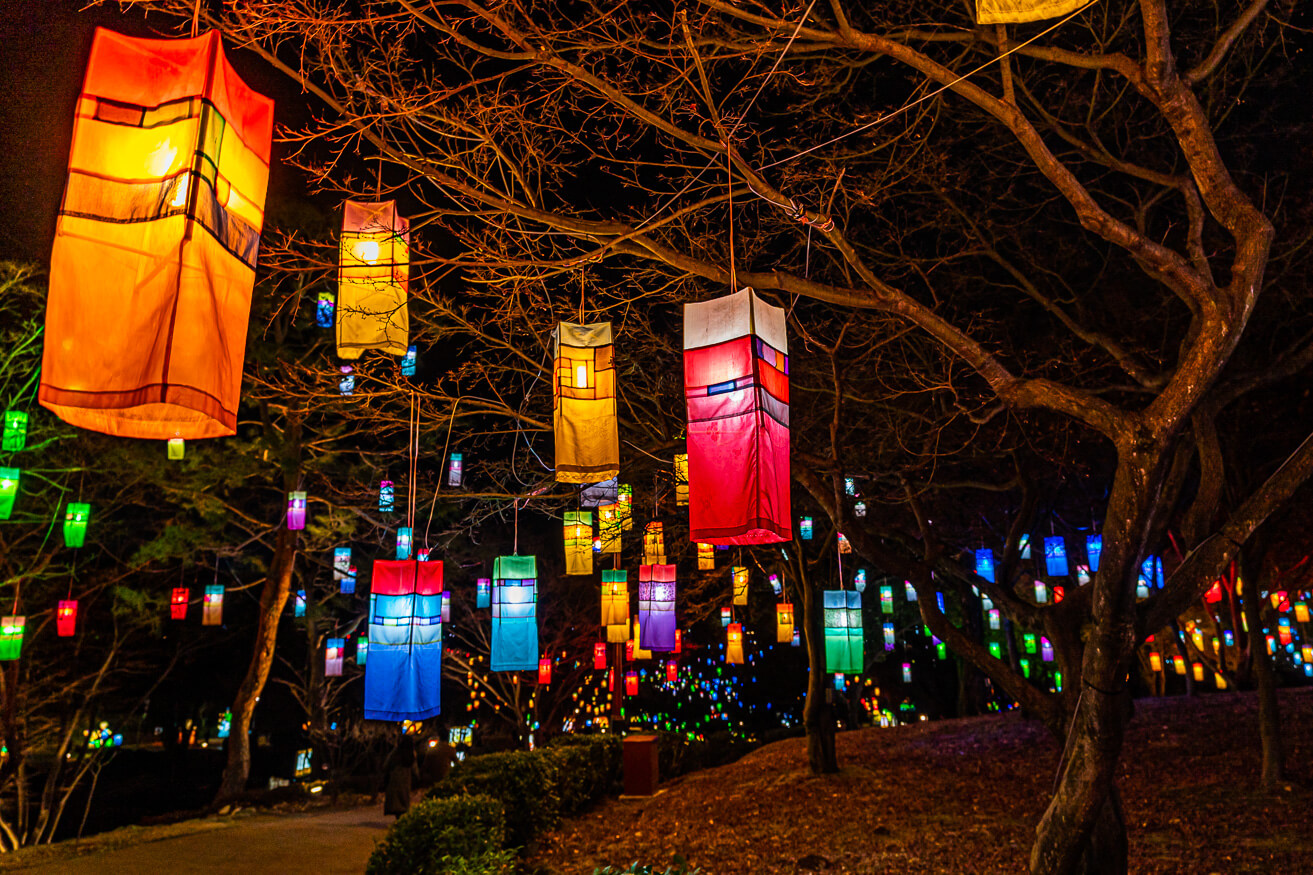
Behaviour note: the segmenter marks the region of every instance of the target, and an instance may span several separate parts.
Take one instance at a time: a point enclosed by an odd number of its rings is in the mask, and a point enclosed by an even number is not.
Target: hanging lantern
[[[0,661],[8,661],[17,660],[20,656],[25,624],[25,616],[7,616],[0,619]]]
[[[396,560],[403,561],[409,559],[411,554],[413,530],[409,527],[399,527],[397,531],[395,550],[395,554]]]
[[[26,441],[28,415],[26,411],[12,410],[6,410],[3,416],[3,430],[0,434],[0,451],[7,452],[16,452],[24,449]]]
[[[734,566],[732,571],[733,605],[738,606],[748,605],[748,590],[750,574],[748,567]]]
[[[343,672],[344,648],[345,642],[344,638],[328,638],[326,642],[325,659],[325,668],[324,673],[325,677],[340,677]]]
[[[729,607],[722,607],[720,610],[721,623],[723,628],[727,628],[730,624],[732,619],[732,609]]]
[[[303,530],[305,526],[307,501],[307,494],[303,491],[293,491],[288,493],[287,518],[287,529],[292,530]]]
[[[866,573],[865,569],[859,569],[856,574],[854,580],[854,589],[859,593],[864,593],[867,584]]]
[[[461,487],[463,483],[463,453],[452,453],[450,457],[447,485],[450,487]]]
[[[414,345],[409,345],[401,363],[400,368],[402,376],[411,377],[415,376],[417,361],[417,347]]]
[[[910,582],[911,581],[905,581],[905,596],[908,603],[915,603],[917,600],[917,594],[916,590]]]
[[[91,504],[75,502],[70,502],[67,506],[62,530],[65,545],[70,548],[79,548],[84,545],[87,528],[91,511]]]
[[[555,347],[554,424],[556,447],[555,477],[558,482],[589,483],[619,475],[619,445],[616,406],[617,389],[611,326],[609,322],[584,325],[561,322],[554,334]]]
[[[69,424],[114,435],[150,439],[215,437],[235,434],[246,334],[267,183],[273,102],[247,88],[225,59],[218,31],[180,40],[138,39],[97,28],[75,117],[69,168],[51,259],[39,401]]]
[[[743,652],[743,635],[741,623],[730,623],[727,628],[727,639],[725,660],[727,664],[740,664],[744,663]]]
[[[655,565],[662,565],[666,563],[666,558],[664,542],[663,524],[658,521],[648,522],[645,529],[643,546],[644,550],[644,564]]]
[[[978,25],[1024,23],[1062,17],[1074,13],[1086,6],[1090,0],[976,0],[975,5]]]
[[[222,625],[222,613],[224,593],[224,586],[219,583],[205,586],[203,601],[203,612],[202,623],[206,626],[213,626]]]
[[[776,574],[770,574],[768,579],[773,592],[776,597],[782,595],[782,584],[778,575]]]
[[[57,637],[70,637],[74,635],[76,630],[76,621],[78,604],[76,600],[62,600],[58,602],[56,617],[57,621]]]
[[[1037,604],[1045,604],[1048,600],[1048,592],[1046,584],[1041,580],[1034,580],[1034,593]]]
[[[801,637],[800,630],[796,627],[795,627],[792,634],[791,646],[798,647],[801,645]]]
[[[361,634],[358,638],[356,648],[356,664],[360,667],[365,667],[367,663],[369,644],[368,634]]]
[[[476,608],[481,609],[491,607],[491,579],[479,578],[476,583]]]
[[[621,535],[623,527],[620,517],[620,505],[616,503],[601,506],[598,510],[599,520],[599,537],[601,544],[601,553],[606,554],[617,553],[621,552]]]
[[[792,641],[794,629],[794,615],[792,605],[788,603],[778,603],[776,611],[777,643],[788,643]]]
[[[788,360],[784,310],[761,302],[748,288],[711,301],[684,305],[685,388],[689,419],[687,443],[690,487],[690,540],[724,544],[759,544],[790,540],[789,421]]]
[[[1076,568],[1076,573],[1077,585],[1082,586],[1088,584],[1091,579],[1089,569],[1087,566],[1079,565]]]
[[[854,516],[859,519],[864,519],[866,516],[867,507],[864,501],[857,501],[854,505]]]
[[[885,614],[892,614],[894,610],[893,599],[893,591],[891,586],[880,586],[880,593],[881,612]]]
[[[1069,573],[1064,538],[1055,536],[1044,538],[1044,552],[1047,574],[1051,576],[1065,576]]]
[[[838,552],[841,554],[852,554],[852,548],[849,541],[843,533],[838,533]]]
[[[712,571],[715,567],[715,550],[713,545],[704,543],[697,543],[697,559],[699,571]]]
[[[988,613],[988,618],[989,628],[992,630],[997,631],[1001,629],[1001,620],[1000,611],[997,609],[991,609]]]
[[[688,505],[689,497],[688,474],[688,454],[675,454],[674,459],[675,480],[676,488],[676,504],[681,507]]]
[[[643,650],[664,652],[673,650],[675,646],[676,618],[675,613],[676,587],[676,567],[672,564],[649,564],[640,566],[638,592],[638,617],[636,621],[640,629],[639,646]]]
[[[593,655],[594,659],[593,664],[595,670],[603,670],[607,668],[607,643],[598,641],[593,644]]]
[[[618,518],[622,525],[622,531],[632,531],[632,517],[633,489],[631,485],[621,483],[618,487],[618,495],[616,509]]]
[[[630,671],[625,674],[625,695],[631,697],[638,695],[638,676],[637,672]]]
[[[395,201],[357,202],[348,200],[344,204],[343,224],[340,240],[337,328],[336,336],[338,357],[348,360],[358,359],[365,350],[376,349],[397,356],[404,356],[408,347],[409,220],[397,215]]]
[[[1024,633],[1023,638],[1023,645],[1024,651],[1028,654],[1035,654],[1037,651],[1037,638],[1035,634],[1031,633]]]
[[[381,512],[393,512],[395,507],[395,493],[393,481],[387,480],[381,480],[379,484],[379,491],[378,510]]]
[[[799,533],[802,540],[810,541],[813,537],[813,519],[810,517],[801,517],[799,525]]]
[[[334,319],[335,303],[334,294],[331,289],[323,288],[318,291],[316,305],[316,326],[323,328],[330,328],[334,326]]]
[[[995,565],[992,550],[985,548],[975,550],[975,573],[982,578],[992,583],[995,582]]]
[[[1054,650],[1051,642],[1045,637],[1041,637],[1040,643],[1042,660],[1045,662],[1052,662],[1054,658]]]
[[[1194,662],[1192,665],[1192,669],[1193,679],[1197,682],[1202,682],[1204,679],[1204,665],[1200,662]]]
[[[912,667],[910,663],[904,662],[902,665],[902,678],[904,683],[912,683]]]
[[[1151,651],[1149,654],[1149,661],[1150,667],[1153,672],[1161,672],[1163,668],[1161,654],[1155,651]]]
[[[537,678],[539,685],[546,686],[550,685],[552,680],[552,660],[548,657],[539,658]]]
[[[1142,578],[1137,580],[1136,595],[1137,599],[1147,599],[1150,595],[1147,584]]]
[[[300,588],[294,595],[294,618],[301,618],[305,617],[307,604],[306,591]]]
[[[863,632],[860,594],[849,590],[824,590],[823,595],[824,625],[827,672],[860,673],[864,670]]]
[[[334,549],[334,580],[337,585],[341,594],[351,594],[355,593],[356,575],[356,570],[351,561],[351,547],[340,547]]]
[[[1018,542],[1019,558],[1026,560],[1031,559],[1030,534],[1022,534]]]
[[[673,683],[677,682],[678,676],[678,666],[675,660],[669,660],[666,664],[666,678],[669,683]]]
[[[626,662],[632,662],[635,658],[635,641],[628,634],[628,625],[626,622],[625,659]]]
[[[1308,604],[1301,601],[1293,604],[1293,609],[1296,621],[1302,623],[1308,623],[1310,620],[1310,610]],[[0,470],[0,476],[4,472]],[[0,517],[4,516],[0,513]]]
[[[999,642],[995,641],[990,641],[988,647],[990,655],[996,659],[1001,659],[1001,646]],[[891,650],[892,646],[887,646],[886,649]]]
[[[892,652],[895,645],[895,632],[894,625],[888,621],[883,624],[883,630],[884,645],[886,652]]]
[[[340,365],[339,372],[343,375],[339,380],[339,391],[342,396],[352,396],[354,391],[355,379],[353,372],[354,368],[349,365]]]
[[[605,505],[618,503],[619,497],[618,477],[613,477],[606,480],[586,485],[581,488],[581,507],[599,508]]]
[[[1099,566],[1102,548],[1102,535],[1088,535],[1086,538],[1086,545],[1088,561],[1088,567],[1092,573],[1097,573]]]
[[[377,560],[373,564],[367,645],[363,637],[357,646],[357,663],[362,664],[360,646],[365,644],[368,664],[365,677],[364,716],[366,720],[419,721],[440,713],[443,636],[441,613],[443,587],[443,564],[439,559],[430,562]],[[494,621],[493,660],[497,658],[497,635]]]
[[[494,587],[492,611],[491,671],[534,670],[538,659],[538,635],[536,621],[537,582],[535,556],[501,556],[496,561],[494,571]]]
[[[564,515],[564,540],[567,575],[591,575],[593,571],[593,540],[592,513],[588,511],[567,511]]]
[[[185,455],[185,441],[181,438],[169,438],[166,443],[166,454],[168,460],[176,461],[184,459]]]
[[[10,518],[17,497],[21,471],[15,468],[0,467],[0,520],[6,520]]]
[[[441,622],[445,624],[450,622],[451,610],[451,590],[444,590],[441,597]]]
[[[172,620],[185,620],[187,612],[190,594],[189,589],[185,587],[179,587],[172,590],[170,606],[170,615]]]
[[[628,621],[629,617],[629,594],[627,586],[627,572],[623,570],[603,570],[602,575],[601,624],[606,630],[608,643],[621,643],[629,639]]]
[[[682,652],[682,630],[676,629],[675,632],[675,642],[674,649],[670,652],[676,656]]]

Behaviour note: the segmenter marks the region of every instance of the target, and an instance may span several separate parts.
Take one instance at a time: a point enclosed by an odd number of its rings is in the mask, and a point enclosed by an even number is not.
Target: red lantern
[[[75,634],[77,610],[77,600],[62,600],[58,603],[57,612],[57,636],[62,637],[70,637]]]
[[[626,661],[632,662],[634,660],[635,644],[634,640],[631,638],[626,641],[625,650],[625,655]]]
[[[676,655],[682,653],[682,631],[677,629],[675,632],[675,644],[674,648],[671,652]]]
[[[594,668],[597,670],[603,670],[607,668],[607,645],[603,642],[595,642],[593,650],[594,662]]]
[[[552,663],[550,658],[545,657],[539,659],[538,670],[538,683],[541,685],[550,685],[552,676]]]
[[[631,671],[626,673],[625,682],[625,692],[627,696],[636,696],[638,693],[638,673]]]
[[[616,669],[613,667],[608,670],[608,691],[614,693],[616,684],[615,685],[616,677]]]
[[[185,587],[181,587],[172,589],[171,606],[171,618],[174,620],[185,620],[187,612],[189,599],[189,589]]]
[[[674,683],[677,679],[678,666],[674,659],[666,662],[666,675],[669,682]]]

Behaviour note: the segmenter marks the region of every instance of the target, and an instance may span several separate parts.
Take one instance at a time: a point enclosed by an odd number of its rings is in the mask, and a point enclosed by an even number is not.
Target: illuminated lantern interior
[[[748,604],[748,590],[750,575],[748,567],[736,566],[732,570],[733,605],[742,606]]]
[[[307,494],[303,491],[293,491],[288,493],[287,518],[287,526],[289,530],[304,530],[306,518]]]
[[[13,410],[6,410],[3,415],[3,430],[0,434],[0,451],[7,452],[16,452],[24,449],[26,441],[28,415],[25,411]]]
[[[661,565],[666,563],[666,556],[664,542],[663,524],[658,521],[648,522],[645,529],[643,545],[644,551],[644,564],[655,565]]]
[[[204,591],[202,624],[206,626],[213,626],[222,625],[222,619],[224,592],[224,586],[220,584],[212,584],[206,586]]]
[[[326,642],[325,659],[325,677],[340,677],[343,672],[343,666],[345,643],[344,638],[328,638]]]
[[[537,583],[535,556],[501,556],[495,562],[492,613],[492,631],[490,665],[493,671],[535,670],[539,658],[536,616]]]
[[[676,502],[677,506],[687,506],[689,501],[688,468],[688,454],[675,454],[674,460]]]
[[[593,538],[592,515],[591,511],[567,511],[564,515],[564,539],[567,575],[590,575],[593,571]]]
[[[1097,573],[1099,566],[1102,548],[1102,535],[1090,535],[1086,537],[1086,545],[1088,561],[1088,567],[1091,572]]]
[[[333,291],[325,288],[319,290],[317,295],[316,318],[317,327],[329,328],[334,326],[334,320],[335,300]]]
[[[1149,662],[1151,670],[1155,672],[1161,672],[1163,668],[1161,654],[1155,651],[1151,651],[1149,654]]]
[[[778,574],[770,574],[768,578],[770,584],[773,592],[778,598],[782,593],[782,584]]]
[[[25,616],[6,616],[0,619],[0,661],[9,661],[19,659],[25,626]]]
[[[552,660],[548,657],[544,657],[539,659],[537,676],[539,685],[550,685],[552,680]]]
[[[0,467],[0,520],[6,520],[10,518],[18,494],[21,472],[18,468]]]
[[[189,588],[183,587],[179,587],[172,590],[170,605],[170,615],[172,620],[185,620],[187,612],[190,594]]]
[[[743,648],[743,635],[741,623],[732,623],[727,626],[726,664],[740,664],[744,663]]]
[[[732,608],[728,607],[722,607],[720,610],[721,623],[723,628],[727,628],[730,624],[732,619]]]
[[[883,624],[883,632],[884,644],[886,652],[891,652],[894,648],[896,641],[894,625],[888,621]],[[994,651],[998,648],[998,642],[991,642],[991,653],[997,658],[998,654]]]
[[[637,622],[640,630],[639,645],[643,650],[665,652],[674,650],[676,637],[675,603],[676,599],[676,567],[672,564],[640,565],[638,589],[639,610]]]
[[[451,614],[451,590],[444,590],[441,596],[441,622],[445,624],[450,622]]]
[[[164,40],[134,38],[97,28],[75,114],[67,178],[51,259],[40,402],[71,425],[119,436],[152,439],[217,437],[235,433],[248,319],[264,211],[273,118],[273,102],[249,89],[227,62],[217,30],[191,39]]]
[[[893,600],[893,590],[891,586],[880,586],[881,613],[892,614],[894,609]]]
[[[1047,575],[1052,576],[1065,576],[1069,573],[1064,538],[1055,536],[1044,538],[1044,552]]]
[[[360,645],[365,645],[367,656],[364,703],[364,719],[394,721],[419,721],[440,713],[443,636],[442,610],[443,580],[443,562],[436,560],[422,563],[414,560],[375,560],[373,568],[369,611],[368,643],[363,639],[357,644],[357,664],[363,664]]]
[[[66,546],[72,548],[81,548],[84,544],[92,506],[86,503],[70,502],[67,507],[63,524],[63,536]]]
[[[851,590],[824,590],[823,595],[823,615],[827,673],[857,674],[864,670],[864,648],[861,606],[861,594]]]
[[[697,543],[697,559],[699,571],[710,571],[715,569],[715,550],[713,545],[705,543]]]
[[[793,637],[794,625],[794,614],[792,605],[788,603],[778,603],[776,611],[776,619],[777,643],[790,643]]]
[[[336,326],[337,353],[341,359],[358,359],[364,351],[373,349],[404,357],[410,345],[407,302],[409,271],[409,221],[397,214],[395,201],[357,202],[348,200],[344,204],[343,224],[340,240]]]
[[[619,472],[619,444],[616,408],[616,375],[610,322],[583,325],[561,322],[555,334],[554,428],[556,447],[555,479],[559,482],[591,483],[617,476]]]
[[[74,600],[62,600],[58,603],[56,616],[57,622],[57,637],[70,637],[75,634],[78,603]]]

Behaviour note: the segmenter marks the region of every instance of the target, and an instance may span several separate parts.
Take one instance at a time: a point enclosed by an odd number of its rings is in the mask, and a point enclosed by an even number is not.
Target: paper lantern
[[[750,573],[748,567],[736,566],[732,570],[731,580],[732,578],[733,605],[738,606],[748,605],[748,592]]]
[[[1089,568],[1083,565],[1076,565],[1076,574],[1077,584],[1081,586],[1089,583],[1091,579]]]
[[[776,619],[777,643],[788,643],[792,641],[794,628],[794,615],[792,605],[788,603],[778,603],[776,610]]]
[[[581,506],[586,507],[599,508],[605,505],[618,503],[619,487],[617,476],[602,481],[586,485],[581,488]]]
[[[338,677],[342,675],[343,671],[344,647],[346,641],[342,638],[328,638],[326,642],[325,659],[325,677]]]
[[[306,518],[307,494],[303,491],[293,491],[288,493],[287,520],[287,529],[292,530],[304,530]]]
[[[1285,617],[1279,617],[1277,621],[1277,627],[1278,639],[1281,645],[1288,645],[1292,643],[1293,638],[1289,618]],[[1202,637],[1197,630],[1194,635],[1196,649],[1203,650],[1201,642]]]
[[[810,541],[813,537],[813,519],[810,517],[801,517],[799,524],[799,535],[802,540]]]
[[[732,609],[729,607],[722,607],[720,610],[721,623],[723,628],[727,628],[730,624],[732,619]]]
[[[1150,667],[1153,672],[1162,672],[1162,661],[1161,654],[1155,651],[1151,651],[1149,654],[1149,663]]]
[[[885,614],[892,614],[894,610],[893,599],[893,591],[891,586],[880,586],[880,596],[881,612]]]
[[[356,575],[356,570],[351,561],[351,547],[340,547],[334,549],[334,580],[342,594],[351,594],[355,593]]]
[[[75,502],[70,502],[67,506],[62,529],[65,546],[72,548],[81,548],[84,544],[91,511],[91,504]]]
[[[593,655],[594,659],[593,664],[595,670],[602,670],[607,668],[607,644],[603,642],[595,642],[593,646]]]
[[[409,345],[401,362],[400,369],[402,376],[411,377],[415,375],[417,360],[417,347],[414,345]]]
[[[451,612],[451,590],[444,590],[441,597],[441,622],[445,624],[450,622]]]
[[[247,88],[226,61],[217,30],[189,40],[136,39],[97,28],[75,115],[68,176],[57,224],[50,272],[39,402],[70,424],[119,436],[151,439],[216,437],[235,433],[246,333],[266,193],[273,103]]]
[[[727,628],[727,639],[725,660],[727,664],[740,664],[744,663],[743,652],[743,635],[741,623],[730,623]]]
[[[801,645],[801,637],[800,630],[796,627],[795,627],[792,634],[791,646],[798,647]]]
[[[409,559],[411,555],[413,530],[409,527],[399,527],[397,531],[395,550],[395,554],[396,560],[401,561]]]
[[[170,606],[170,615],[172,620],[185,620],[187,612],[190,593],[188,588],[184,587],[179,587],[172,590]]]
[[[20,655],[25,625],[25,616],[6,616],[0,619],[0,661],[10,661],[18,659]]]
[[[489,608],[491,605],[491,579],[479,578],[476,583],[476,609]]]
[[[355,377],[352,375],[353,367],[349,365],[343,365],[339,367],[339,372],[343,375],[339,381],[339,391],[342,396],[349,396],[353,395],[355,383]]]
[[[74,635],[76,630],[76,621],[78,604],[76,600],[59,600],[57,607],[56,617],[57,623],[57,637],[70,637]]]
[[[1001,629],[1001,620],[1000,611],[997,609],[991,609],[988,613],[988,619],[989,629],[996,631]]]
[[[501,556],[495,562],[492,613],[491,670],[496,671],[534,670],[539,657],[536,618],[537,585],[535,556]]]
[[[787,345],[784,310],[761,302],[751,288],[684,308],[685,389],[688,412],[687,444],[690,488],[690,540],[722,544],[759,544],[790,540],[789,405]]]
[[[1293,604],[1293,609],[1296,621],[1302,623],[1308,623],[1310,620],[1310,610],[1308,604],[1304,602],[1297,602]],[[0,476],[3,476],[3,469],[0,469]]]
[[[676,588],[676,567],[671,564],[650,564],[640,566],[638,591],[638,603],[639,647],[644,650],[664,652],[671,651],[675,648],[676,619],[675,612]]]
[[[912,668],[910,663],[903,662],[902,665],[902,678],[904,683],[912,683]]]
[[[863,630],[860,594],[850,590],[824,590],[823,595],[823,613],[827,672],[860,673],[864,670]]]
[[[915,603],[917,600],[917,594],[916,590],[910,582],[911,581],[905,581],[905,596],[908,603]]]
[[[203,599],[203,610],[202,623],[206,626],[213,626],[222,625],[222,614],[224,594],[224,586],[220,584],[212,584],[205,587]]]
[[[617,553],[621,552],[621,536],[623,525],[620,515],[620,507],[619,503],[601,506],[598,510],[599,520],[599,535],[601,542],[601,550],[603,554]]]
[[[867,507],[864,501],[857,501],[854,505],[854,516],[860,519],[864,519],[866,516]]]
[[[1002,658],[1001,644],[996,641],[990,641],[988,645],[989,652],[992,657],[998,659]],[[887,646],[886,649],[888,650],[893,648]]]
[[[378,510],[381,512],[393,512],[395,507],[395,491],[393,481],[387,480],[381,480],[379,484],[379,489]]]
[[[859,593],[864,593],[867,583],[866,573],[865,569],[859,569],[854,578],[854,589]]]
[[[1023,645],[1024,651],[1028,654],[1035,654],[1037,651],[1037,636],[1032,633],[1024,633],[1023,638]]]
[[[993,552],[987,548],[984,548],[975,550],[975,574],[990,582],[995,582],[995,566]]]
[[[629,594],[627,586],[627,572],[622,570],[603,570],[602,575],[601,614],[601,625],[607,629],[607,640],[612,643],[620,643],[628,640],[629,604]]]
[[[648,522],[645,529],[643,546],[644,550],[644,564],[655,565],[661,565],[666,563],[666,558],[664,542],[663,524],[658,521]]]
[[[849,541],[843,533],[838,533],[837,537],[838,541],[838,552],[841,554],[852,554],[852,548]]]
[[[1147,585],[1143,579],[1137,581],[1136,595],[1137,599],[1147,599],[1150,594]]]
[[[1140,575],[1149,585],[1161,590],[1164,585],[1164,571],[1161,557],[1152,555],[1147,557],[1142,564]]]
[[[713,545],[704,543],[697,543],[697,559],[699,571],[710,571],[715,569],[715,550]]]
[[[1097,573],[1099,566],[1102,548],[1102,535],[1088,535],[1086,538],[1086,546],[1088,561],[1088,566],[1091,572]]]
[[[616,409],[616,375],[610,322],[583,325],[561,322],[555,334],[554,428],[556,445],[556,481],[572,483],[591,483],[619,475],[619,445]]]
[[[463,453],[452,453],[450,457],[447,484],[450,487],[461,487],[463,483]]]
[[[306,592],[303,588],[294,592],[294,618],[301,618],[305,617],[307,604]]]
[[[1030,534],[1023,534],[1020,538],[1018,546],[1019,550],[1019,558],[1027,560],[1031,558]]]
[[[1064,538],[1055,536],[1044,538],[1044,552],[1047,574],[1051,576],[1067,576],[1068,569]]]
[[[896,642],[894,625],[887,621],[883,626],[884,647],[887,652],[891,652],[894,648]]]
[[[689,498],[688,473],[688,459],[687,454],[675,454],[674,459],[676,502],[677,506],[687,506]]]
[[[1048,600],[1048,592],[1046,584],[1040,580],[1034,580],[1034,591],[1035,599],[1038,604],[1045,604]]]
[[[430,554],[430,548],[419,548],[416,552],[415,557],[417,561],[423,562],[428,561]]]
[[[564,540],[567,575],[590,575],[593,571],[593,542],[592,513],[588,511],[567,511],[564,515]]]
[[[1054,658],[1054,650],[1050,641],[1046,638],[1042,637],[1040,642],[1041,648],[1041,654],[1043,662],[1052,662]]]
[[[335,297],[332,289],[322,288],[317,294],[315,317],[317,326],[323,328],[329,328],[334,326]]]
[[[443,562],[437,561],[375,560],[373,568],[370,601],[364,707],[364,719],[395,721],[419,721],[440,713],[443,634],[441,615],[441,597],[443,593]],[[357,645],[357,661],[359,665],[361,652]]]
[[[628,662],[632,662],[635,658],[635,642],[632,637],[628,637],[628,632],[626,632],[625,649],[625,660]],[[628,624],[626,622],[626,629],[628,628]]]
[[[673,659],[666,662],[666,678],[669,683],[673,683],[677,682],[678,676],[678,665]]]
[[[638,673],[631,671],[626,673],[625,678],[625,696],[636,696],[638,693]]]
[[[617,504],[616,509],[618,518],[622,525],[622,531],[632,531],[632,519],[633,489],[631,485],[621,483],[618,487]]]
[[[367,634],[363,634],[358,637],[356,648],[356,660],[357,666],[364,667],[367,665],[368,652],[369,648],[369,640]]]
[[[17,497],[21,472],[17,468],[0,467],[0,520],[6,520],[10,518]]]
[[[374,349],[402,357],[408,349],[408,328],[409,222],[397,214],[395,201],[358,202],[347,200],[345,204],[340,244],[336,324],[337,353],[341,359],[357,360],[365,350]]]
[[[0,451],[7,452],[16,452],[25,449],[28,415],[25,411],[13,410],[6,410],[3,416],[3,430],[0,434]]]
[[[1060,17],[1076,12],[1088,4],[1091,0],[976,0],[976,11],[977,23],[981,25],[994,24],[1025,23]]]
[[[676,628],[674,639],[675,643],[674,648],[670,653],[677,655],[682,652],[682,631]]]
[[[783,589],[781,581],[777,574],[770,574],[768,579],[773,591],[774,595],[778,597],[782,594]]]
[[[1192,665],[1192,669],[1193,679],[1197,682],[1202,682],[1204,679],[1204,665],[1199,662],[1194,662]]]
[[[185,455],[185,441],[181,438],[170,438],[166,443],[166,451],[167,459],[175,461],[184,459]]]
[[[537,678],[540,685],[546,686],[551,684],[552,676],[552,660],[548,657],[539,658]]]

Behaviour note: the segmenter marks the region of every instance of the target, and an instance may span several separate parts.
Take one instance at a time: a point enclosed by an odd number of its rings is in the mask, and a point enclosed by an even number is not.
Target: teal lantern
[[[812,540],[813,534],[813,521],[811,517],[801,517],[799,526],[800,536],[802,540]]]
[[[0,661],[10,661],[18,659],[20,654],[25,624],[25,616],[7,616],[0,619]]]
[[[358,666],[363,667],[367,664],[367,659],[369,647],[369,640],[367,634],[362,633],[358,639],[356,647],[356,662]]]
[[[412,542],[412,528],[408,527],[399,527],[396,540],[396,551],[395,555],[397,560],[406,560],[410,558]]]
[[[863,630],[861,604],[861,594],[851,590],[826,590],[823,594],[825,644],[827,672],[860,673],[864,670]]]
[[[9,410],[4,413],[3,433],[0,439],[0,451],[9,452],[15,452],[24,449],[26,440],[28,415],[25,411]]]
[[[18,493],[20,470],[15,468],[0,467],[0,521],[9,519]]]
[[[87,527],[92,509],[89,503],[70,502],[67,507],[63,527],[63,535],[66,547],[79,548],[84,545]]]

